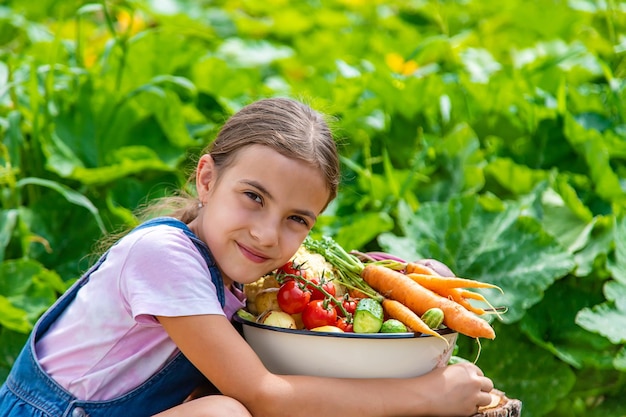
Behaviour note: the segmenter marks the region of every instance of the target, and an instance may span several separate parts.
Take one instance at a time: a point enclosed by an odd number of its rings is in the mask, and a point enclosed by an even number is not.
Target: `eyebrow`
[[[256,188],[264,194],[271,200],[275,199],[270,192],[263,185],[256,181],[252,180],[242,180],[241,182],[250,186]],[[316,221],[317,217],[312,211],[306,210],[302,210],[296,209],[295,212],[297,214],[308,217]]]

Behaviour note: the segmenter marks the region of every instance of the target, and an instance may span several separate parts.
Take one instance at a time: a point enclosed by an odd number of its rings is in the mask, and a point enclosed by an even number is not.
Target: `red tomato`
[[[299,275],[299,271],[301,271],[301,269],[297,268],[297,265],[294,265],[294,262],[290,260],[285,264],[279,268],[278,267],[278,272],[282,272],[286,274]]]
[[[280,309],[289,314],[296,314],[302,312],[311,299],[311,292],[303,288],[303,286],[295,280],[289,280],[280,286],[277,295],[277,301]]]
[[[345,332],[353,332],[353,324],[350,322],[344,317],[339,317],[335,325],[337,327],[341,329]]]
[[[296,275],[304,277],[302,278],[307,278],[307,271],[304,269],[302,269],[302,265],[294,263],[293,261],[289,261],[285,264],[276,270],[277,274],[282,283],[293,279],[292,277],[284,275]],[[282,276],[282,278],[279,277]]]
[[[278,269],[279,272],[283,272],[287,274],[297,275],[304,276],[308,273],[304,264],[299,264],[292,260],[291,260],[279,268]]]
[[[347,296],[342,299],[342,304],[344,309],[349,313],[353,315],[356,309],[359,299],[357,298]],[[337,308],[338,314],[343,317],[343,311],[339,308]]]
[[[325,280],[322,285],[319,277],[313,276],[315,277],[308,277],[307,280],[318,286],[321,285],[323,289],[329,293],[330,295],[334,297],[336,293],[336,288],[333,282]],[[312,294],[311,296],[311,300],[316,300],[320,299],[323,300],[327,296],[322,292],[312,286],[308,286]]]
[[[327,325],[335,326],[337,319],[337,313],[334,306],[324,300],[317,299],[319,300],[312,300],[307,304],[302,313],[302,320],[305,328],[310,329]]]

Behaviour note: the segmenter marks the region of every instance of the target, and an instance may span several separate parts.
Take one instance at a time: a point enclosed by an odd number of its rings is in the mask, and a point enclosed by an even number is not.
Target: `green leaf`
[[[21,333],[27,333],[33,327],[28,321],[28,316],[24,310],[16,307],[4,296],[0,295],[0,324],[8,329],[14,330]]]
[[[565,128],[566,136],[570,143],[575,146],[578,152],[585,160],[589,168],[589,174],[592,181],[594,182],[596,191],[599,196],[609,201],[618,201],[622,202],[626,201],[626,195],[621,186],[620,180],[611,167],[609,156],[609,150],[605,144],[601,133],[592,129],[586,129],[571,117],[565,117]]]
[[[626,372],[626,346],[623,346],[619,352],[618,353],[614,358],[614,362],[613,362],[616,369],[622,372]]]
[[[573,190],[564,182],[557,178],[556,181],[539,183],[532,193],[520,198],[522,206],[529,207],[524,211],[538,219],[545,231],[552,235],[561,245],[574,255],[576,266],[575,274],[579,276],[585,276],[590,274],[596,266],[595,262],[598,257],[607,254],[610,250],[613,238],[611,230],[606,227],[606,221],[604,217],[600,216],[593,217],[590,211],[574,194]],[[553,189],[549,184],[554,184],[558,187]]]
[[[570,208],[566,206],[560,196],[549,188],[542,196],[543,208],[543,215],[541,222],[544,229],[553,236],[563,247],[567,248],[569,252],[573,253],[581,249],[588,243],[592,231],[595,225],[596,219],[591,219],[591,221],[586,221],[577,216]]]
[[[558,285],[554,285],[547,290],[544,299],[529,310],[521,321],[520,329],[535,343],[550,352],[563,361],[579,369],[587,367],[609,370],[613,368],[613,363],[618,347],[612,344],[605,338],[595,333],[590,333],[575,323],[575,319],[577,312],[584,308],[588,308],[601,301],[603,297],[599,294],[591,294],[588,290],[577,285],[576,279],[564,279]]]
[[[24,133],[20,125],[23,119],[22,115],[17,111],[10,111],[6,118],[8,126],[7,126],[5,135],[2,141],[7,147],[8,161],[13,165],[17,167],[21,166],[22,164],[23,155],[18,151],[23,147],[24,141]]]
[[[11,210],[0,210],[0,263],[4,261],[6,248],[8,246],[17,223],[18,211],[13,209]]]
[[[92,214],[101,230],[104,233],[106,229],[103,223],[98,210],[88,198],[65,185],[57,182],[41,178],[28,177],[20,179],[17,183],[18,188],[24,187],[26,185],[36,185],[49,188],[56,191],[65,198],[68,202],[85,208]]]
[[[614,344],[621,344],[626,343],[626,284],[616,281],[609,281],[604,285],[604,290],[607,301],[590,308],[586,308],[579,311],[576,317],[576,323],[591,332],[597,333],[607,338]]]
[[[70,146],[61,139],[57,132],[52,132],[48,141],[45,141],[43,147],[47,157],[46,161],[46,165],[49,169],[63,177],[68,177],[72,175],[76,168],[83,167],[84,163],[83,162]]]
[[[334,240],[342,246],[351,250],[360,248],[374,239],[380,234],[388,231],[393,228],[393,221],[387,213],[381,212],[369,212],[365,213],[358,213],[348,216],[342,216],[341,221],[341,226],[334,236]]]
[[[183,107],[181,100],[177,94],[169,90],[165,90],[154,85],[143,92],[158,92],[156,99],[151,95],[143,95],[135,98],[136,103],[139,107],[138,114],[142,112],[148,112],[153,115],[164,136],[168,139],[171,144],[175,146],[178,154],[180,154],[180,150],[197,145],[196,141],[192,139],[187,128]],[[159,151],[162,145],[155,149]]]
[[[518,164],[508,158],[497,158],[489,163],[485,168],[485,174],[493,178],[502,186],[516,195],[521,195],[529,193],[538,183],[546,179],[549,174],[544,171],[531,168],[526,165]]]
[[[72,175],[72,177],[88,185],[108,184],[120,179],[148,171],[165,172],[173,172],[175,168],[161,160],[155,153],[153,149],[143,146],[128,146],[116,149],[111,152],[109,165],[96,168],[77,168]]]
[[[626,216],[619,219],[614,219],[613,229],[614,229],[613,233],[615,249],[614,250],[614,260],[610,258],[607,262],[607,266],[612,275],[613,278],[626,285]]]
[[[607,221],[611,221],[610,217],[599,216],[592,221],[593,227],[590,233],[589,238],[585,245],[582,249],[575,253],[574,258],[577,265],[576,269],[573,273],[577,276],[585,276],[599,272],[599,268],[603,265],[610,251],[614,242],[614,235],[610,225],[606,225]]]
[[[115,82],[112,76],[117,71],[123,71],[123,77],[119,92],[125,94],[143,85],[160,85],[165,89],[175,88],[177,92],[182,92],[187,96],[193,89],[186,91],[190,85],[184,86],[179,82],[185,76],[184,72],[200,58],[212,50],[214,46],[207,46],[214,38],[213,28],[185,18],[181,16],[180,18],[164,19],[153,28],[147,28],[132,36],[125,45],[127,49],[123,61],[118,61],[115,49],[111,50],[111,58],[109,63],[112,67],[108,74],[108,88],[112,88]],[[174,82],[177,86],[162,84],[163,79],[169,79],[168,83]]]
[[[60,294],[66,290],[66,285],[55,272],[45,269],[38,261],[21,259],[3,262],[0,266],[0,296],[4,298],[3,304],[0,310],[7,310],[7,320],[11,319],[11,324],[1,323],[14,330],[22,332],[29,330],[42,312],[54,302]],[[26,322],[28,326],[23,325],[22,321]]]
[[[0,295],[8,297],[12,297],[20,295],[24,293],[32,283],[33,277],[41,270],[41,266],[34,261],[12,260],[10,261],[6,261],[0,264]]]
[[[231,108],[229,102],[237,97],[247,97],[249,91],[259,85],[262,81],[261,76],[253,71],[248,71],[244,69],[234,71],[227,60],[212,56],[206,57],[195,62],[192,68],[192,80],[197,87],[199,91],[218,98],[222,107]]]
[[[450,130],[444,138],[432,138],[432,143],[435,161],[436,171],[430,175],[427,183],[415,188],[422,200],[433,200],[444,201],[462,194],[475,192],[485,186],[484,169],[484,155],[480,147],[480,143],[475,131],[466,123],[460,123]]]
[[[398,212],[402,235],[382,234],[379,238],[379,244],[389,252],[406,259],[434,258],[444,262],[459,276],[467,277],[497,285],[504,290],[504,295],[494,291],[480,291],[493,305],[509,307],[507,313],[502,316],[505,322],[512,323],[522,318],[526,310],[542,299],[544,291],[558,279],[564,276],[574,268],[572,256],[544,231],[536,220],[522,216],[521,209],[512,204],[501,212],[490,212],[484,209],[475,195],[462,198],[456,198],[447,203],[425,203],[414,213],[405,207]]]

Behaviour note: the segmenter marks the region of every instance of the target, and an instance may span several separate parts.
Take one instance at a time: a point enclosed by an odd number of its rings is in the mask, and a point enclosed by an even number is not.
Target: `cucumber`
[[[422,321],[430,327],[430,328],[435,330],[439,328],[443,322],[444,318],[444,312],[439,308],[434,307],[426,311],[421,317]]]
[[[247,311],[242,308],[236,311],[237,316],[238,316],[243,319],[248,321],[252,321],[252,322],[256,321],[257,317],[251,313]]]
[[[390,318],[384,321],[380,330],[380,333],[401,333],[408,332],[407,328],[400,320]]]
[[[371,298],[362,298],[357,305],[353,317],[353,331],[356,333],[375,333],[379,332],[383,324],[384,314],[382,304]]]

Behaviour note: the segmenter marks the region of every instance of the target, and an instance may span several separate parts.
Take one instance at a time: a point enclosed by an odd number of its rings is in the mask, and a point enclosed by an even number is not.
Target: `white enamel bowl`
[[[243,336],[271,373],[356,378],[395,378],[419,376],[448,363],[455,345],[458,333],[448,329],[438,331],[449,343],[433,336],[411,333],[387,333],[365,334],[325,332],[315,332],[304,330],[296,330],[274,327],[244,320],[235,315],[234,320],[242,325]]]

